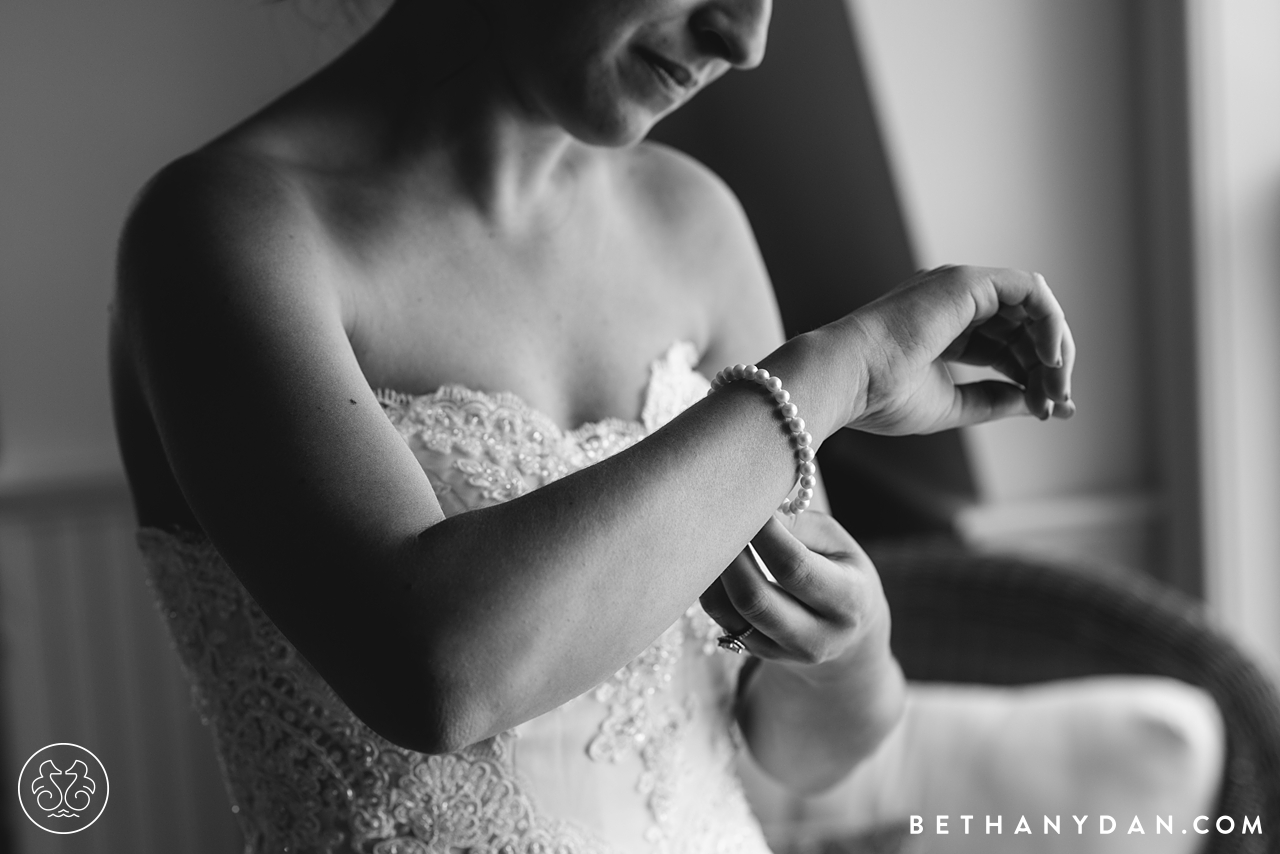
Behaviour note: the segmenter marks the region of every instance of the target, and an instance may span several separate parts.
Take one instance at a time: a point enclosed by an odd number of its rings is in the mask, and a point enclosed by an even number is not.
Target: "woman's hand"
[[[1076,409],[1070,398],[1070,383],[1076,347],[1060,306],[1041,275],[1012,270],[949,266],[919,273],[889,293],[820,331],[853,331],[864,368],[864,384],[846,423],[849,427],[887,435],[927,433],[1014,415],[1069,418]],[[945,362],[991,367],[1011,380],[954,384]]]
[[[850,676],[851,668],[879,666],[889,657],[889,612],[875,567],[856,541],[830,516],[817,510],[798,515],[791,530],[774,515],[751,543],[776,582],[770,581],[749,549],[745,549],[700,598],[705,611],[731,635],[753,629],[741,642],[755,656],[778,663],[815,682]]]
[[[835,783],[872,752],[900,719],[905,705],[905,680],[889,648],[889,612],[874,565],[848,533],[826,513],[811,511],[798,517],[791,531],[774,516],[752,542],[777,581],[772,582],[746,549],[701,597],[704,609],[729,632],[739,634],[752,628],[741,643],[762,661],[756,669],[741,674],[735,715],[756,760],[771,776],[796,793],[813,794]]]

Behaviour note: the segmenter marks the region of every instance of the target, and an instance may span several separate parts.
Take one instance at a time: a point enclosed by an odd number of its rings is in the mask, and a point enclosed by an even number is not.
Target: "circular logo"
[[[37,826],[46,831],[57,834],[72,834],[86,829],[100,817],[105,808],[109,793],[109,783],[106,769],[91,751],[72,743],[57,743],[46,746],[32,755],[24,765],[19,777],[19,800],[25,815]]]

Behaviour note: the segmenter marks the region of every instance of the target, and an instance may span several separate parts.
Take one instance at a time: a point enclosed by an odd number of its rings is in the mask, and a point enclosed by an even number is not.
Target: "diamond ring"
[[[727,633],[721,636],[717,640],[718,645],[721,649],[738,654],[745,654],[747,650],[743,640],[752,634],[756,629],[752,626],[748,626],[745,630],[735,633]]]

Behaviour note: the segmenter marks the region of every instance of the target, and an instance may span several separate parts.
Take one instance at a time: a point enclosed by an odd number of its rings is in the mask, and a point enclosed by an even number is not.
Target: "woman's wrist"
[[[899,721],[905,708],[906,694],[906,680],[900,665],[885,645],[884,649],[854,656],[849,660],[793,670],[800,679],[834,708],[852,710],[862,737],[869,744],[874,745]]]
[[[851,423],[866,404],[866,369],[855,338],[832,325],[808,332],[790,339],[758,364],[762,368],[781,378],[813,438],[815,448],[829,436]]]
[[[834,761],[843,769],[869,755],[900,722],[906,709],[906,682],[900,666],[891,654],[872,662],[848,665],[840,675],[830,674],[824,679],[814,680],[790,664],[779,661],[762,661],[738,696],[740,723],[749,740],[759,731],[752,723],[765,719],[784,723],[783,727],[802,739],[817,739],[821,744],[822,761]],[[821,790],[844,774],[842,770],[837,776],[812,787],[812,791]],[[752,741],[752,750],[762,759],[760,741]],[[786,755],[795,756],[795,749],[790,749]]]

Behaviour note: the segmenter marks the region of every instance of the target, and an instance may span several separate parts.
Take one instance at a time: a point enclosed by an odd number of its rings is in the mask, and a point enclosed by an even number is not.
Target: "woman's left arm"
[[[745,737],[759,765],[787,788],[801,794],[815,793],[835,784],[873,750],[901,717],[906,690],[902,673],[889,648],[890,616],[874,565],[844,528],[824,512],[812,511],[797,516],[790,527],[775,516],[751,543],[776,581],[770,581],[750,551],[746,549],[702,597],[703,608],[730,633],[752,629],[742,642],[754,657],[740,674],[736,715]]]

